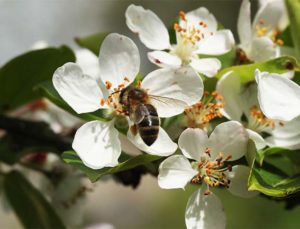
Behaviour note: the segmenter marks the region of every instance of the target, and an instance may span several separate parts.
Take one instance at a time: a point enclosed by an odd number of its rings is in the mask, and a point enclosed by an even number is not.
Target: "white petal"
[[[244,156],[247,150],[248,134],[244,128],[239,122],[235,121],[227,121],[229,122],[224,122],[220,124],[216,127],[212,133],[209,138],[209,146],[212,150],[211,153],[212,159],[216,158],[220,152],[223,152],[225,157],[230,155],[233,157],[229,160],[236,160]]]
[[[250,198],[258,195],[260,193],[256,191],[248,191],[248,179],[250,172],[250,168],[246,166],[242,165],[233,166],[233,167],[231,172],[228,172],[228,177],[230,180],[230,184],[228,190],[233,194],[240,197],[246,198]]]
[[[168,31],[164,24],[158,16],[150,10],[146,10],[142,7],[131,4],[127,9],[125,14],[126,18],[126,23],[130,30],[138,34],[140,39],[144,44],[144,45],[150,49],[159,50],[167,49],[170,47],[169,36]]]
[[[189,181],[198,173],[197,171],[193,169],[189,161],[184,156],[180,155],[173,155],[164,160],[160,165],[159,168],[158,183],[161,188],[165,189],[184,188]]]
[[[251,41],[252,36],[251,19],[251,8],[250,10],[251,5],[249,1],[250,0],[243,0],[243,1],[240,8],[238,20],[238,26],[237,24],[239,38],[241,44],[249,44]]]
[[[266,138],[266,140],[267,144],[271,147],[281,147],[286,148],[292,150],[296,150],[300,149],[300,134],[299,134],[292,137],[286,138],[282,138],[275,136],[271,136]]]
[[[147,75],[142,82],[142,88],[147,89],[150,95],[164,97],[179,100],[179,102],[162,103],[157,100],[152,100],[154,106],[155,106],[160,117],[170,117],[178,114],[183,112],[185,107],[193,104],[200,100],[202,96],[203,92],[203,83],[201,79],[195,71],[190,67],[183,67],[179,69],[159,69],[152,72]]]
[[[277,146],[287,148],[293,150],[300,149],[300,116],[298,116],[298,117],[288,122],[284,122],[283,126],[278,123],[276,123],[275,129],[270,132],[271,136],[267,137],[266,141],[269,146]]]
[[[231,31],[229,30],[220,30],[211,35],[206,35],[209,37],[207,37],[203,40],[202,40],[197,43],[198,47],[197,53],[201,54],[214,55],[220,55],[229,52],[233,47],[235,43],[233,35]]]
[[[130,130],[127,132],[127,136],[130,141],[137,147],[141,150],[147,153],[154,155],[164,156],[168,156],[174,153],[177,149],[177,144],[173,142],[163,128],[160,127],[158,136],[156,140],[151,146],[147,146],[143,141],[139,134],[138,134],[134,136]]]
[[[206,30],[210,32],[215,32],[217,29],[217,21],[213,14],[211,14],[205,7],[201,7],[197,9],[186,13],[186,20],[188,24],[189,27],[195,26],[193,27],[197,28],[201,28],[202,32],[203,31],[203,27],[200,27],[199,24],[201,21],[207,24],[207,26]],[[181,26],[183,22],[184,21],[180,21]]]
[[[104,97],[95,79],[94,78],[84,74],[81,69],[77,64],[71,63],[67,63],[57,69],[54,73],[52,81],[55,88],[63,99],[78,113],[82,113],[91,112],[96,110],[100,108],[100,99]]]
[[[226,223],[226,218],[224,210],[221,202],[217,196],[212,193],[209,195],[204,195],[204,189],[202,189],[194,192],[189,199],[187,205],[185,213],[185,221],[187,229],[225,229]]]
[[[199,59],[193,58],[190,64],[197,72],[198,72],[203,74],[208,77],[212,77],[215,76],[220,69],[221,67],[221,63],[218,59],[214,58],[203,58]]]
[[[181,59],[175,55],[169,54],[168,52],[160,51],[154,51],[152,52],[148,52],[148,59],[153,63],[159,66],[159,67],[163,67],[178,68],[180,65],[181,67]]]
[[[265,21],[263,27],[265,27],[270,31],[274,30],[278,28],[281,22],[285,9],[283,2],[284,1],[268,1],[266,4],[262,5],[255,16],[253,23],[253,31],[255,31],[257,25],[260,25],[261,20]]]
[[[266,61],[276,57],[277,49],[276,51],[276,46],[270,38],[266,37],[261,37],[253,39],[251,46],[251,49],[248,55],[250,55],[248,57],[252,60],[256,62]]]
[[[93,77],[98,81],[100,76],[100,74],[99,61],[97,56],[89,50],[87,49],[80,49],[75,51],[76,57],[76,63],[82,68],[83,72]]]
[[[241,117],[243,113],[242,106],[242,101],[240,95],[240,91],[242,86],[241,84],[239,75],[232,71],[225,73],[218,82],[216,88],[217,91],[221,94],[224,99],[225,106],[222,112],[224,116],[230,119],[240,121]]]
[[[74,140],[72,146],[85,165],[93,169],[100,169],[104,167],[115,167],[118,163],[118,159],[121,153],[121,145],[118,136],[118,131],[114,127],[114,121],[106,122],[92,121],[85,124],[78,129],[75,135]]]
[[[128,154],[131,155],[136,156],[142,154],[142,152],[130,141],[129,140],[126,135],[120,134],[119,137],[121,144],[122,151],[123,151]]]
[[[251,138],[255,144],[257,150],[264,149],[262,148],[266,147],[266,143],[262,136],[256,132],[252,130],[248,129],[245,130],[248,132],[250,140]]]
[[[103,42],[101,46],[99,58],[100,68],[100,76],[103,82],[108,81],[112,83],[112,87],[115,88],[119,85],[124,83],[129,84],[134,81],[135,78],[139,71],[140,63],[140,58],[138,49],[134,42],[129,38],[125,36],[116,33],[112,33],[107,36]],[[126,76],[129,82],[123,80]]]
[[[274,74],[265,72],[261,72],[257,69],[255,73],[258,86],[258,98],[260,105],[262,111],[268,118],[281,120],[285,121],[289,121],[300,115],[300,87],[294,82],[277,74]]]
[[[188,158],[193,159],[197,161],[201,161],[200,160],[201,155],[203,155],[208,145],[208,137],[206,132],[201,129],[197,129],[187,128],[187,129],[183,131],[178,140],[178,143],[179,147],[184,155]]]

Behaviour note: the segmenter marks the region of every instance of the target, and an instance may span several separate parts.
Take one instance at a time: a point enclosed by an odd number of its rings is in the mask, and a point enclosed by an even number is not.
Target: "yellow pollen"
[[[256,31],[256,33],[258,37],[261,37],[266,35],[268,31],[269,30],[265,27],[260,25],[256,25],[256,29],[255,27]]]
[[[216,118],[221,118],[222,116],[220,109],[224,107],[224,103],[222,97],[217,91],[210,93],[209,92],[205,92],[202,100],[195,104],[185,109],[185,113],[187,121],[187,126],[193,128],[206,128],[210,121]]]
[[[255,30],[256,28],[256,33],[258,37],[267,36],[273,41],[274,45],[280,45],[280,46],[284,45],[284,44],[283,40],[279,39],[278,40],[279,32],[279,31],[275,29],[271,31],[269,27],[268,29],[267,23],[264,19],[260,19],[259,22],[260,23],[256,25]]]

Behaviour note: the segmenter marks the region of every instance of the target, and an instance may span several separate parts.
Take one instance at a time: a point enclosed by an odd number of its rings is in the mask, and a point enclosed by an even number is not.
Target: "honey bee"
[[[144,90],[140,88],[130,85],[120,91],[119,101],[123,108],[125,112],[129,116],[130,120],[134,122],[134,128],[140,135],[142,139],[146,145],[151,146],[156,140],[158,136],[160,123],[160,119],[157,112],[156,107],[152,104],[154,99],[156,102],[162,103],[166,106],[170,106],[175,103],[180,103],[181,106],[186,106],[186,103],[180,100],[165,97],[150,95]]]

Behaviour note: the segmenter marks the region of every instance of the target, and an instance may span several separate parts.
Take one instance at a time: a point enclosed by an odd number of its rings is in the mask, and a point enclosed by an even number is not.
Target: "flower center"
[[[207,189],[206,194],[210,194],[209,188],[212,187],[216,187],[221,185],[227,187],[229,186],[230,182],[226,174],[227,171],[230,172],[232,171],[232,166],[230,165],[225,165],[225,162],[231,159],[231,156],[229,156],[225,157],[223,152],[220,152],[218,157],[214,160],[211,159],[210,151],[212,151],[208,148],[207,148],[205,153],[207,154],[203,157],[202,157],[200,161],[194,164],[199,172],[191,181],[193,184],[197,184],[203,182],[207,185]]]
[[[210,121],[218,117],[221,118],[222,116],[220,109],[224,107],[224,103],[223,98],[217,91],[215,91],[211,93],[205,92],[203,97],[202,100],[195,104],[185,109],[185,114],[187,119],[187,123],[188,127],[195,128],[199,128],[203,129],[206,128]]]
[[[280,33],[279,32],[277,29],[270,30],[270,29],[265,20],[264,19],[260,19],[259,23],[257,24],[255,28],[256,32],[256,35],[259,37],[267,36],[272,40],[275,45],[280,45],[281,47],[284,43],[283,40],[279,39],[278,37]]]
[[[192,57],[197,58],[198,58],[197,54],[195,54],[195,52],[198,48],[197,43],[204,39],[208,34],[213,35],[212,31],[209,34],[207,30],[208,26],[204,21],[199,21],[198,24],[192,24],[188,22],[185,12],[181,11],[180,10],[179,15],[181,21],[180,25],[177,23],[174,24],[174,30],[176,31],[177,35],[177,44],[172,52],[181,58],[183,64],[188,64],[190,61]]]
[[[259,133],[263,132],[267,132],[267,131],[275,128],[275,121],[266,117],[262,112],[262,111],[258,109],[256,105],[253,105],[250,109],[250,116],[248,122],[248,128],[253,130]]]

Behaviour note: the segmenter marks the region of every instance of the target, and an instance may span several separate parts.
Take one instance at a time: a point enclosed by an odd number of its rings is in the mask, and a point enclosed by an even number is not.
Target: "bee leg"
[[[136,125],[132,125],[130,128],[131,131],[134,136],[136,136],[138,131],[137,128],[137,126]]]

